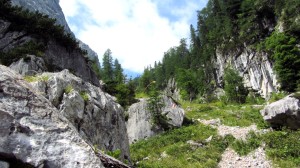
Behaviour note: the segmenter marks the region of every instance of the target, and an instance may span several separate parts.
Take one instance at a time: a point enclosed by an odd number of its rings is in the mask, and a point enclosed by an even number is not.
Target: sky
[[[98,55],[101,64],[103,54],[107,49],[111,49],[113,58],[117,58],[126,72],[137,73],[142,73],[145,67],[155,64],[153,62],[162,60],[163,54],[170,48],[174,46],[178,46],[180,39],[189,37],[190,24],[196,25],[197,19],[197,11],[202,9],[206,4],[208,0],[60,0],[60,5],[62,8],[69,26],[78,38],[90,46]]]

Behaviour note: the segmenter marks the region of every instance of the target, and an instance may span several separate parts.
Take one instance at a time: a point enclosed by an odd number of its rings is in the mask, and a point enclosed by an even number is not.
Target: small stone
[[[162,158],[167,158],[168,156],[168,155],[165,150],[161,155]]]
[[[213,136],[212,136],[211,136],[204,141],[208,143],[212,140]]]

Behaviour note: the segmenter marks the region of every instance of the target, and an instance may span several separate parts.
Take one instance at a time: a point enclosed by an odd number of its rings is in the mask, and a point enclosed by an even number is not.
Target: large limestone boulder
[[[102,91],[101,88],[95,86],[90,83],[85,81],[69,72],[68,70],[64,70],[58,73],[46,73],[40,74],[40,80],[30,83],[32,86],[40,94],[44,96],[58,109],[59,113],[67,119],[76,129],[83,138],[91,145],[105,151],[113,151],[119,149],[121,150],[121,159],[125,159],[130,161],[129,146],[123,108],[117,103],[115,101],[114,97]]]
[[[86,167],[91,168],[104,167],[101,162],[101,161],[95,154],[90,145],[86,143],[84,139],[81,138],[75,128],[70,123],[44,96],[35,90],[31,86],[12,70],[4,66],[0,65],[0,157],[1,165],[7,166],[9,163],[12,168],[17,162],[19,166],[27,167],[30,165],[36,167]]]
[[[33,55],[28,55],[24,58],[21,58],[19,61],[15,62],[10,65],[10,68],[14,70],[22,75],[36,75],[34,74],[45,72],[47,69],[44,61],[41,57],[37,57]]]
[[[274,128],[279,127],[286,126],[292,129],[296,129],[300,128],[300,103],[299,98],[295,97],[293,94],[286,97],[285,98],[275,102],[268,105],[262,110],[261,109],[261,113],[264,119],[265,120],[271,124],[271,126],[276,127]]]
[[[154,125],[152,121],[152,118],[151,113],[148,108],[148,103],[147,99],[141,99],[140,102],[136,103],[129,107],[128,112],[127,110],[128,120],[126,123],[127,130],[129,141],[129,143],[132,143],[138,140],[147,138],[155,135],[160,133],[164,131],[159,125]],[[182,126],[183,121],[185,114],[184,110],[179,106],[176,103],[171,97],[163,96],[161,100],[162,100],[164,106],[163,107],[161,113],[164,116],[166,116],[168,124],[172,127],[178,127]]]

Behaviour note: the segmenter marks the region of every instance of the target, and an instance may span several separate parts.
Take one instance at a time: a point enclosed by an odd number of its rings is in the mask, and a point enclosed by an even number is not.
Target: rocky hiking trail
[[[262,146],[246,155],[247,156],[241,156],[232,149],[229,146],[222,155],[222,158],[218,165],[219,168],[269,168],[273,167],[271,161],[267,160],[266,154],[264,148],[263,144]],[[265,133],[269,131],[268,129],[258,130],[255,124],[252,125],[247,127],[231,126],[222,125],[220,119],[214,119],[208,120],[198,119],[197,121],[205,125],[207,125],[218,130],[218,134],[223,137],[229,134],[230,134],[236,138],[236,139],[245,140],[247,135],[250,131],[255,131],[253,132],[258,133],[262,134]]]

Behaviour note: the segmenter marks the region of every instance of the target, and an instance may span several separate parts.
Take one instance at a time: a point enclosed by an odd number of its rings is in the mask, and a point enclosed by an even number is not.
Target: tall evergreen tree
[[[119,63],[118,59],[115,59],[114,64],[114,80],[119,84],[124,83],[125,78],[123,74],[123,70],[120,63]]]
[[[103,56],[103,61],[102,65],[103,63],[102,76],[103,74],[102,79],[104,82],[113,81],[113,73],[114,73],[113,69],[113,65],[112,60],[113,60],[112,55],[112,53],[110,49],[107,49]]]

